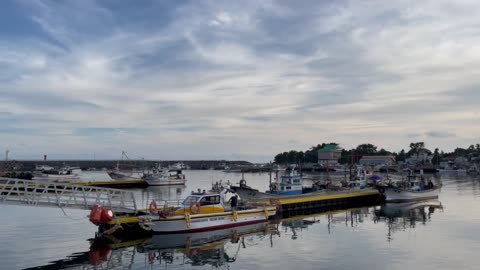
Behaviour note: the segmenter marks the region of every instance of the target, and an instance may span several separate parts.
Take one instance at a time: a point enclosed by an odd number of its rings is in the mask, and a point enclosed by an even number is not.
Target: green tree
[[[285,152],[277,154],[274,158],[274,162],[278,164],[287,164],[288,162],[288,152]]]
[[[396,158],[397,161],[405,161],[406,159],[406,154],[404,149],[402,149],[398,154]]]
[[[312,146],[309,150],[305,151],[305,162],[308,163],[317,163],[318,161],[318,150],[325,146],[325,143],[321,143],[323,144],[319,144],[316,146]]]
[[[408,157],[412,156],[414,154],[418,154],[420,150],[428,150],[426,151],[431,152],[427,149],[425,149],[425,143],[423,142],[419,142],[413,143],[414,142],[410,143],[410,149],[407,154]]]
[[[377,154],[377,147],[372,144],[361,144],[360,146],[359,144],[355,150],[356,154],[361,155],[372,155]]]
[[[379,155],[384,156],[391,155],[392,153],[382,148],[376,153]]]

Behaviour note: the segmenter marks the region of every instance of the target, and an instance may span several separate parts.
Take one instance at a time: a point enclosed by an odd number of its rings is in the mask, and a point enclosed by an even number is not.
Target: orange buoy
[[[190,206],[190,213],[192,214],[196,214],[200,213],[201,207],[199,202],[192,202]]]
[[[155,200],[152,200],[152,201],[149,206],[149,210],[151,214],[157,214],[158,212],[158,210],[157,205]]]

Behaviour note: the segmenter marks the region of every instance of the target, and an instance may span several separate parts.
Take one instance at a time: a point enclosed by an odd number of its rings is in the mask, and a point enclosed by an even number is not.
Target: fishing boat
[[[171,207],[164,205],[162,210],[158,211],[156,202],[152,201],[149,208],[150,214],[139,217],[139,224],[147,230],[150,230],[155,233],[188,233],[204,231],[216,230],[264,222],[271,216],[276,215],[276,207],[267,206],[263,207],[242,207],[238,209],[233,209],[226,204],[232,197],[237,195],[227,191],[223,191],[220,193],[193,193],[187,197],[179,207]]]
[[[79,180],[81,175],[82,170],[78,167],[65,166],[59,169],[55,169],[52,167],[49,166],[45,167],[36,167],[38,168],[42,168],[42,170],[37,170],[33,172],[33,180],[53,181],[58,182],[66,182],[74,180]]]
[[[164,170],[154,170],[150,173],[145,173],[142,178],[146,181],[148,185],[153,186],[177,185],[185,185],[186,181],[185,175],[184,175],[180,169],[171,170],[167,169],[162,169]]]
[[[112,171],[108,171],[107,173],[113,181],[114,180],[121,180],[119,181],[126,180],[141,180],[143,176],[143,172],[139,171],[126,171],[114,170]]]
[[[433,199],[438,198],[441,188],[441,184],[434,184],[431,180],[427,180],[423,175],[423,174],[419,177],[410,173],[405,180],[400,181],[386,186],[379,186],[378,188],[380,193],[382,193],[385,197],[385,202],[403,202],[420,200]]]
[[[141,180],[144,175],[144,170],[143,166],[139,166],[133,161],[131,161],[125,151],[122,151],[122,156],[121,161],[118,161],[116,166],[113,170],[107,171],[107,175],[108,174],[112,180],[118,180],[122,181],[129,180]]]

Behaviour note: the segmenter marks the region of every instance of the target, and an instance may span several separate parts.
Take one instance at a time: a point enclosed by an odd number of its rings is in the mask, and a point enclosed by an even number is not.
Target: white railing
[[[133,192],[114,189],[85,186],[71,185],[66,183],[44,182],[16,179],[6,178],[0,178],[0,203],[9,204],[49,207],[72,208],[89,210],[95,204],[110,208],[115,212],[135,213],[138,211]]]

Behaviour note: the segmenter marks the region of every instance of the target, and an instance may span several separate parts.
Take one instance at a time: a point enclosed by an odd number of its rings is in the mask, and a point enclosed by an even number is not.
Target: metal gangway
[[[137,213],[138,211],[133,192],[116,189],[95,187],[79,185],[74,185],[66,183],[35,181],[0,177],[0,203],[18,205],[20,205],[68,208],[81,209],[89,210],[96,204],[108,208],[117,213]]]

